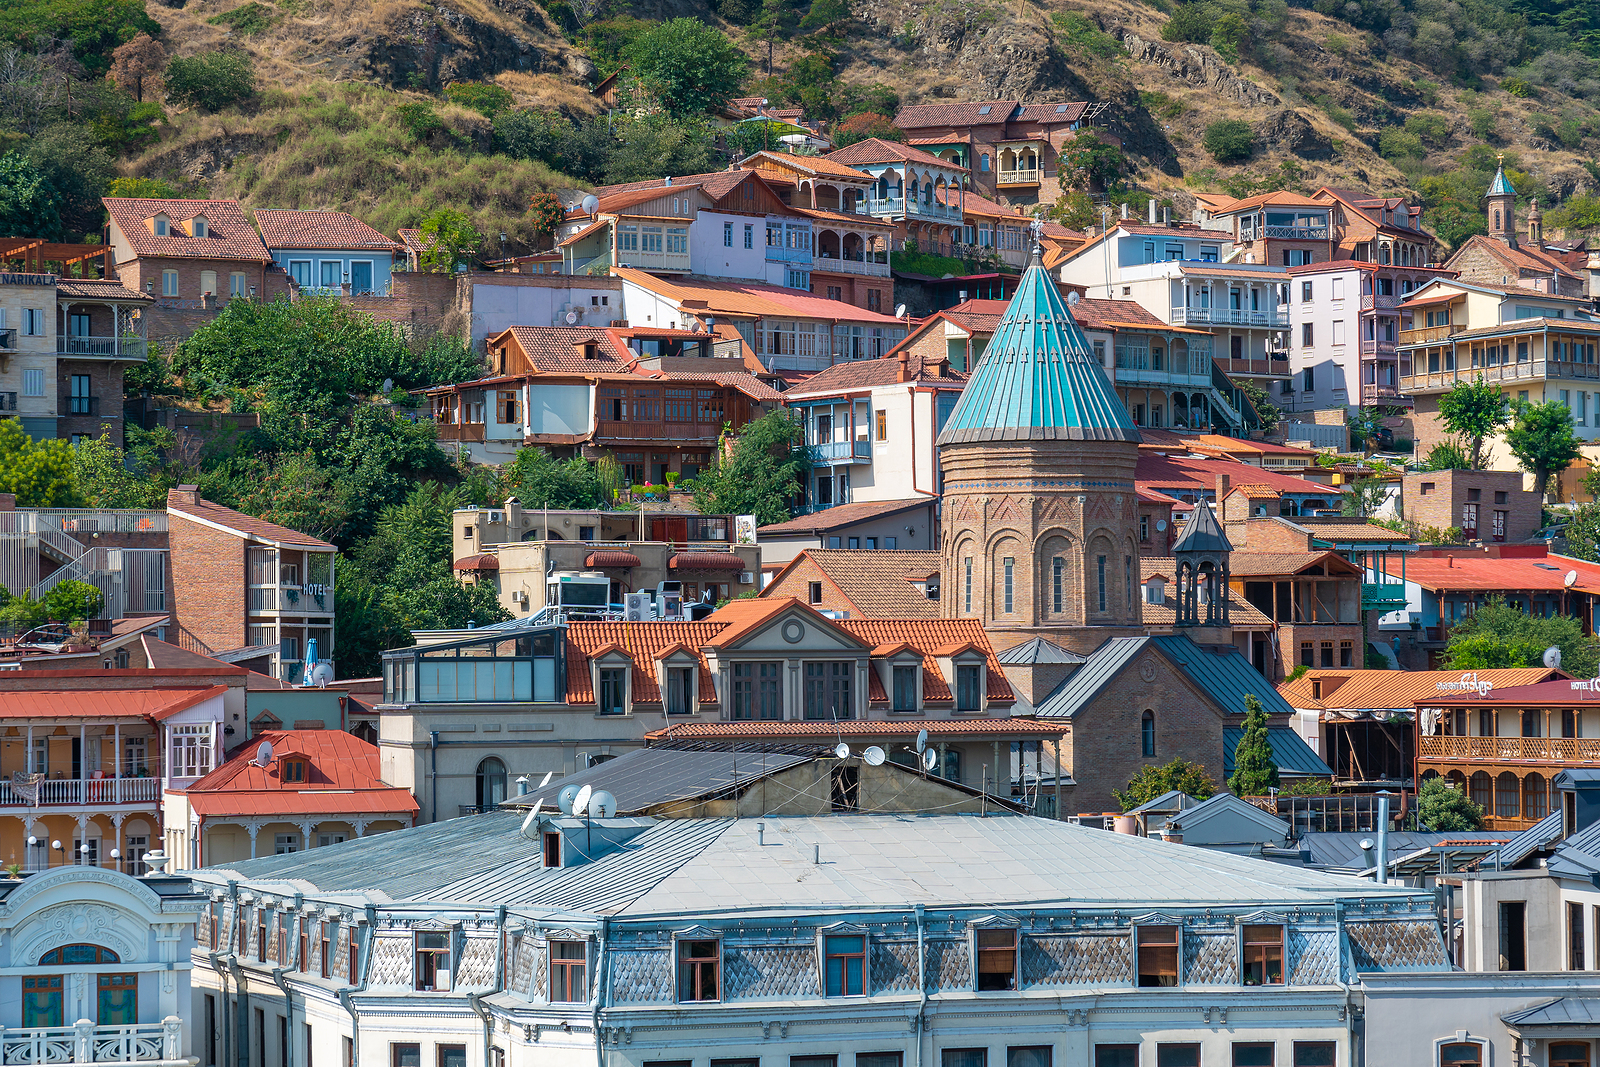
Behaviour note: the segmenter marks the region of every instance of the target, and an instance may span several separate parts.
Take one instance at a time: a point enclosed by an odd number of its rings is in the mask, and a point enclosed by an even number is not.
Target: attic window
[[[991,112],[992,108],[990,105],[985,105],[979,108],[979,115],[987,115]]]
[[[169,221],[166,216],[158,215],[153,219],[154,233],[157,236],[168,236],[170,231],[169,225]]]
[[[208,224],[204,216],[196,216],[192,222],[192,226],[193,236],[197,238],[208,237]]]
[[[282,782],[287,783],[295,782],[302,783],[306,780],[306,762],[302,759],[286,759],[281,762],[280,776]]]
[[[1314,679],[1311,686],[1313,699],[1321,700],[1323,696],[1323,687],[1321,679]]]

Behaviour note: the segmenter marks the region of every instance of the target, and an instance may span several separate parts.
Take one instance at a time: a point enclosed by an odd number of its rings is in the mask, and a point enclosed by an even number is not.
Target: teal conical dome
[[[1502,161],[1497,167],[1496,173],[1488,191],[1485,195],[1485,199],[1498,196],[1515,196],[1514,189],[1504,173]]]
[[[1029,440],[1141,441],[1138,429],[1101,368],[1061,293],[1041,263],[1037,251],[937,442],[941,445]]]

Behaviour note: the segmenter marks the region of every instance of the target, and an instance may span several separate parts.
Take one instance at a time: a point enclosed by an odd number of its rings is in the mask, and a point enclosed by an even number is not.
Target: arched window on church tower
[[[1501,228],[1501,214],[1498,208],[1494,211],[1493,220],[1493,226],[1494,230],[1499,231]]]
[[[1140,727],[1141,735],[1141,754],[1145,759],[1156,756],[1155,743],[1155,733],[1154,712],[1146,709],[1142,714]]]

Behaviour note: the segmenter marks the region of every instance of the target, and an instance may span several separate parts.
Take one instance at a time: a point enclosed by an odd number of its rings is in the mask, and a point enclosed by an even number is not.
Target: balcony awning
[[[636,567],[641,565],[641,559],[635,554],[630,552],[613,550],[591,552],[586,558],[585,568],[613,568]]]
[[[669,568],[675,570],[712,570],[741,571],[747,569],[744,560],[730,552],[689,551],[677,553],[670,559]]]
[[[473,571],[498,570],[498,560],[495,554],[484,553],[466,557],[455,562],[454,569],[460,571]]]
[[[1404,310],[1417,307],[1445,304],[1465,298],[1465,293],[1451,293],[1437,296],[1408,300],[1398,305],[1397,310]]]

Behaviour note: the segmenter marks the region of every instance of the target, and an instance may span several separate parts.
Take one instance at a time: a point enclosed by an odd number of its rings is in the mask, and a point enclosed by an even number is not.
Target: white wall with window
[[[180,788],[207,774],[218,765],[224,747],[224,713],[223,694],[204,699],[163,721],[161,725],[166,758],[162,773],[165,788],[171,788],[175,782]]]

